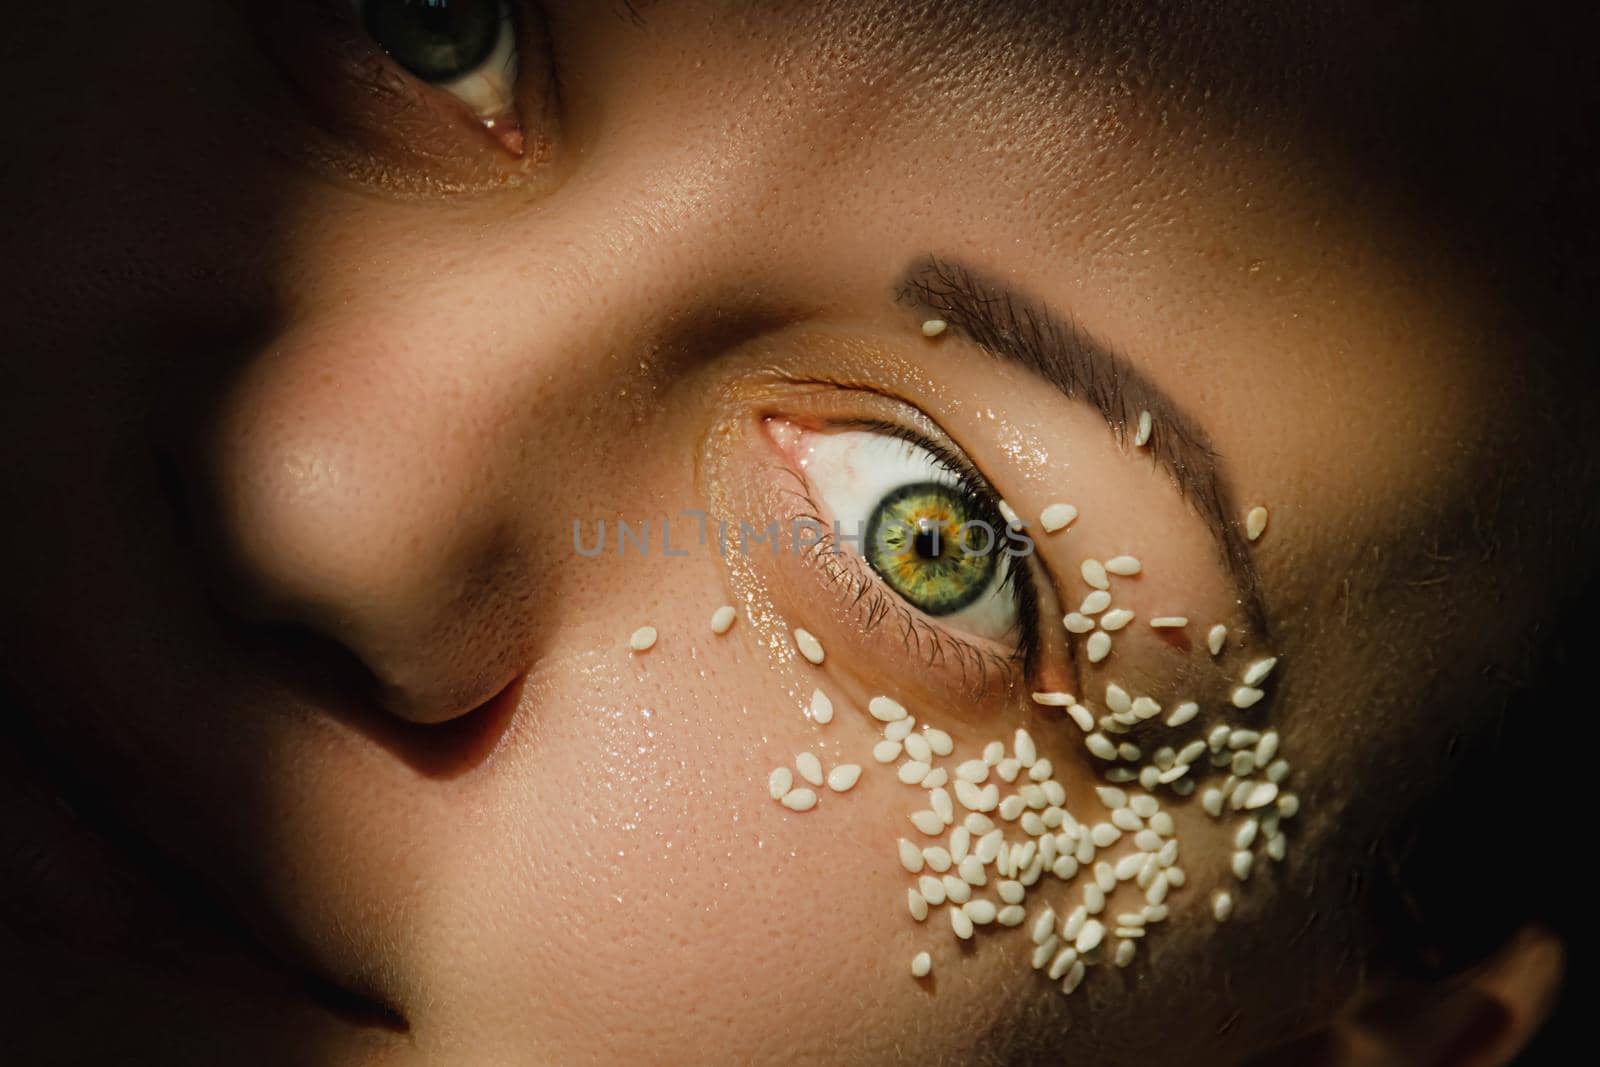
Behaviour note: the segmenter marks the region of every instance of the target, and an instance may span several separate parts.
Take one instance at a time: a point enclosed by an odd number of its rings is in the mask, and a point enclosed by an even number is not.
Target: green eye
[[[896,593],[929,615],[949,615],[971,604],[989,588],[998,566],[993,531],[952,486],[931,482],[904,485],[884,496],[871,513],[865,533],[865,555],[870,565]]]
[[[492,56],[500,39],[504,17],[503,0],[363,0],[360,17],[367,32],[395,61],[420,79],[430,83],[450,83],[474,72]]]

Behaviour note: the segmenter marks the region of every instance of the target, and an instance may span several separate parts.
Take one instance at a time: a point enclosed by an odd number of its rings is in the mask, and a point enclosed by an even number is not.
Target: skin
[[[551,58],[525,53],[529,149],[520,160],[427,92],[362,91],[298,23],[191,0],[151,13],[123,4],[32,12],[4,118],[18,152],[1,177],[11,210],[1,486],[7,513],[4,682],[18,742],[2,879],[28,934],[7,934],[27,1048],[68,1063],[114,1048],[153,1059],[421,1063],[1031,1061],[1143,1062],[1170,1048],[1219,1064],[1323,1033],[1382,987],[1349,886],[1372,842],[1432,788],[1449,741],[1486,723],[1485,667],[1521,661],[1519,637],[1593,567],[1556,529],[1590,520],[1567,488],[1590,464],[1591,381],[1547,355],[1568,341],[1557,301],[1449,225],[1470,197],[1418,178],[1403,109],[1373,118],[1364,47],[1309,19],[1244,29],[1244,18],[1018,15],[663,2],[630,17],[559,4],[528,44],[554,48],[561,98],[543,99]],[[958,949],[941,919],[911,923],[893,847],[916,797],[871,762],[867,698],[887,691],[957,739],[955,762],[1026,723],[1068,784],[1074,810],[1094,812],[1095,765],[1062,715],[1030,704],[1030,688],[1095,693],[1121,677],[1168,704],[1191,697],[1219,709],[1238,668],[1268,651],[1284,658],[1258,719],[1280,729],[1304,806],[1285,862],[1238,889],[1238,916],[1220,929],[1205,916],[1210,888],[1228,884],[1226,832],[1191,804],[1174,807],[1191,881],[1132,969],[1097,968],[1071,999],[1027,969],[1023,931],[990,931]],[[1053,639],[1037,680],[996,672],[983,685],[928,667],[891,625],[868,629],[822,573],[790,557],[719,557],[676,518],[677,557],[573,553],[570,520],[783,515],[786,457],[760,417],[836,418],[864,407],[947,434],[1025,518],[1070,499],[1082,518],[1040,546]],[[971,264],[1047,303],[1126,355],[1208,431],[1239,504],[1267,503],[1272,525],[1257,547],[1268,631],[1250,633],[1211,536],[1173,485],[1083,406],[953,334],[930,343],[893,290],[908,265],[931,252]],[[1076,563],[1125,551],[1146,563],[1126,606],[1191,617],[1187,652],[1135,624],[1105,668],[1069,659],[1056,620],[1085,594]],[[766,772],[804,750],[868,766],[859,787],[796,816],[765,797]],[[285,968],[384,1006],[389,1025],[328,1011]],[[829,654],[820,670],[793,652],[791,626],[815,631]],[[1220,619],[1240,636],[1215,666],[1200,639]],[[827,729],[802,714],[818,684],[840,708]],[[734,631],[715,639],[705,620],[723,602],[742,609]],[[87,800],[79,823],[48,800],[60,791]],[[644,623],[663,636],[642,656],[625,642]],[[936,958],[926,983],[905,973],[921,948]],[[1427,35],[1396,22],[1401,49]]]

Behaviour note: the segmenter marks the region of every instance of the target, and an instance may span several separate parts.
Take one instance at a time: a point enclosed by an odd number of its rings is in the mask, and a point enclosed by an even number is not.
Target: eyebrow
[[[1222,461],[1202,428],[1162,387],[1123,356],[1047,306],[984,277],[969,267],[930,255],[910,266],[897,289],[897,301],[938,317],[989,354],[1033,372],[1069,398],[1083,401],[1099,412],[1126,451],[1142,410],[1151,413],[1151,433],[1143,450],[1170,475],[1178,490],[1210,529],[1255,629],[1266,631],[1266,615],[1259,576],[1250,555]]]

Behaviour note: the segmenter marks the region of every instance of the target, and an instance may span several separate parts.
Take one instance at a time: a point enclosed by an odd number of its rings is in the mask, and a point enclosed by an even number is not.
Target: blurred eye
[[[1017,583],[1011,580],[1012,554],[996,496],[975,472],[913,441],[882,433],[850,431],[809,434],[800,464],[819,499],[845,534],[862,533],[861,541],[847,540],[848,549],[858,551],[889,590],[914,608],[956,629],[994,641],[1016,640],[1019,618]]]
[[[357,13],[368,36],[401,67],[419,79],[457,98],[492,130],[497,124],[515,124],[515,94],[519,64],[517,22],[508,0],[355,0]]]

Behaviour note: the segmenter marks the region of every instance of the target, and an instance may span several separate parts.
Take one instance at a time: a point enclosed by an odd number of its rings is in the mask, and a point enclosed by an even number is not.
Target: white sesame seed
[[[949,839],[949,850],[953,861],[958,863],[969,854],[971,846],[971,831],[963,825],[955,827],[951,832]]]
[[[1102,775],[1108,781],[1119,784],[1123,784],[1137,780],[1139,776],[1135,771],[1126,767],[1113,767],[1105,770]]]
[[[1021,766],[1020,761],[1012,757],[1005,757],[995,767],[995,773],[1007,783],[1014,782],[1020,772]]]
[[[1051,980],[1056,980],[1062,977],[1078,960],[1078,953],[1073,947],[1068,946],[1061,949],[1051,962],[1047,973]]]
[[[1096,590],[1086,595],[1080,606],[1080,612],[1086,616],[1096,615],[1106,610],[1111,602],[1110,593],[1104,590]]]
[[[1020,795],[1012,794],[1002,799],[998,809],[1000,816],[1007,821],[1016,821],[1023,812],[1026,806],[1025,802]]]
[[[1042,691],[1032,693],[1032,700],[1041,706],[1058,707],[1066,707],[1075,704],[1075,698],[1070,694],[1058,691]]]
[[[1081,705],[1074,704],[1067,707],[1067,712],[1081,729],[1087,733],[1093,730],[1095,724],[1092,714]]]
[[[817,797],[815,792],[808,788],[800,787],[788,791],[783,797],[781,802],[785,807],[797,812],[803,812],[812,809],[817,804]]]
[[[995,740],[986,744],[982,753],[983,760],[992,767],[999,763],[1005,757],[1005,747],[1003,742]]]
[[[1159,803],[1154,797],[1144,794],[1140,794],[1129,799],[1128,805],[1135,814],[1145,819],[1151,819],[1159,813]]]
[[[1137,558],[1130,555],[1118,555],[1104,563],[1105,570],[1110,574],[1118,576],[1131,576],[1139,574],[1142,569],[1141,561]]]
[[[1247,810],[1253,810],[1261,808],[1273,802],[1277,797],[1279,788],[1276,783],[1268,781],[1254,784],[1251,790],[1245,799],[1244,806]]]
[[[1249,776],[1255,769],[1255,761],[1253,751],[1241,751],[1235,753],[1229,766],[1231,773],[1240,777]]]
[[[1101,630],[1119,630],[1133,622],[1133,612],[1125,608],[1113,608],[1101,617]]]
[[[1288,774],[1290,767],[1286,760],[1279,758],[1272,761],[1266,770],[1266,776],[1269,781],[1280,783]]]
[[[869,712],[875,719],[887,723],[905,719],[907,715],[906,709],[899,703],[885,696],[874,696],[869,702]]]
[[[946,825],[937,812],[927,809],[913,812],[909,819],[919,831],[930,836],[937,836],[942,834]]]
[[[948,783],[948,773],[943,767],[934,767],[919,783],[923,788],[932,789],[944,786]]]
[[[1293,818],[1299,810],[1299,800],[1296,794],[1284,793],[1279,797],[1277,808],[1281,818]]]
[[[906,753],[911,759],[925,763],[931,763],[932,757],[932,750],[925,738],[917,734],[911,734],[906,737],[903,743]]]
[[[655,645],[658,635],[656,628],[652,626],[642,626],[634,631],[629,637],[629,646],[635,652],[645,652]]]
[[[995,810],[999,803],[998,789],[993,783],[980,787],[959,779],[954,783],[957,799],[969,810],[986,813]]]
[[[1046,533],[1052,533],[1064,528],[1072,523],[1078,517],[1078,511],[1073,505],[1064,503],[1055,503],[1048,506],[1042,511],[1040,519],[1041,525]]]
[[[1176,755],[1176,763],[1180,765],[1188,765],[1202,757],[1206,751],[1206,743],[1202,740],[1196,739],[1183,747]]]
[[[1086,633],[1094,629],[1096,625],[1095,621],[1087,615],[1077,612],[1070,612],[1063,617],[1063,625],[1070,632],[1076,634]]]
[[[885,740],[875,744],[872,751],[874,760],[880,763],[889,763],[899,758],[902,751],[902,744],[895,741]]]
[[[1237,750],[1252,747],[1259,742],[1261,734],[1257,731],[1243,728],[1231,729],[1227,741],[1228,749]]]
[[[1034,762],[1029,771],[1029,776],[1033,781],[1042,783],[1050,779],[1053,773],[1053,765],[1048,758],[1038,757]]]
[[[1207,639],[1208,648],[1212,656],[1220,655],[1227,633],[1227,627],[1222,624],[1214,624],[1208,632]]]
[[[793,775],[787,767],[777,767],[770,772],[768,782],[769,794],[773,800],[780,800],[791,789],[793,782]]]
[[[1111,811],[1110,820],[1117,828],[1129,832],[1134,832],[1143,829],[1143,820],[1127,808],[1121,808]]]
[[[725,605],[716,609],[710,619],[710,627],[714,634],[722,635],[728,632],[734,624],[737,614],[736,608],[730,605]]]
[[[1144,863],[1145,856],[1141,853],[1135,852],[1126,855],[1119,859],[1113,870],[1115,881],[1127,881],[1132,879],[1138,874]]]
[[[1035,970],[1041,970],[1049,963],[1059,947],[1059,939],[1052,934],[1047,934],[1046,940],[1036,943],[1031,959],[1032,965]]]
[[[1065,804],[1065,787],[1058,781],[1052,778],[1043,782],[1041,786],[1050,805],[1060,808],[1060,806]],[[1070,816],[1062,810],[1059,815],[1063,822],[1071,822]]]
[[[979,898],[969,900],[961,908],[972,921],[974,925],[986,925],[993,922],[997,915],[996,905],[990,900]]]
[[[1007,927],[1015,927],[1021,925],[1025,918],[1025,910],[1020,904],[1010,903],[999,908],[996,915],[996,921],[999,925]]]
[[[1169,812],[1157,811],[1148,816],[1148,824],[1150,828],[1163,837],[1171,837],[1175,830],[1174,820]]]
[[[911,973],[916,978],[926,977],[931,971],[932,963],[930,954],[925,950],[914,955],[911,965]],[[924,332],[927,333],[927,324],[924,324]]]
[[[931,768],[929,764],[921,761],[911,760],[899,765],[897,769],[897,776],[902,783],[909,785],[917,785],[930,772]]]
[[[987,779],[989,772],[989,764],[980,759],[969,759],[958,765],[955,771],[955,776],[958,781],[965,781],[980,785]]]
[[[1253,865],[1253,855],[1248,851],[1241,850],[1235,852],[1232,857],[1231,864],[1232,873],[1241,881],[1248,879]]]
[[[1140,759],[1141,751],[1137,746],[1130,742],[1123,742],[1118,745],[1117,750],[1119,758],[1128,762],[1136,762]]]
[[[1243,807],[1255,784],[1249,780],[1237,781],[1229,795],[1228,804],[1231,809],[1237,810]],[[1230,775],[1229,781],[1235,781]]]
[[[1030,734],[1024,729],[1018,728],[1014,735],[1013,750],[1017,759],[1023,767],[1030,767],[1038,760],[1036,745]]]
[[[997,886],[997,892],[1001,900],[1007,904],[1018,904],[1024,899],[1026,890],[1019,882],[1012,880],[1004,880]]]
[[[984,865],[996,861],[1004,842],[1003,830],[994,829],[982,835],[973,850],[972,856]]]
[[[1225,724],[1219,724],[1210,731],[1207,738],[1209,747],[1214,751],[1218,751],[1226,745],[1232,732],[1231,728]]]
[[[916,874],[922,870],[925,864],[925,860],[922,850],[909,840],[904,838],[898,838],[897,847],[899,859],[902,865],[909,873]]]
[[[1103,564],[1098,560],[1092,558],[1083,560],[1080,566],[1080,572],[1085,583],[1097,590],[1107,590],[1109,586],[1109,581]]]
[[[1003,498],[997,502],[997,509],[1009,527],[1017,528],[1023,526],[1020,517],[1012,507]]]
[[[1186,616],[1160,616],[1150,619],[1151,628],[1183,628],[1189,623]]]
[[[921,331],[924,336],[930,338],[936,337],[946,331],[948,325],[946,321],[938,318],[931,318],[921,323]]]
[[[1074,962],[1062,981],[1061,987],[1063,994],[1070,995],[1080,985],[1086,974],[1087,969],[1083,960],[1079,959]]]
[[[1111,637],[1102,631],[1098,631],[1090,635],[1086,644],[1087,657],[1091,663],[1097,663],[1105,659],[1111,649]]]
[[[1264,732],[1254,752],[1255,760],[1258,766],[1267,766],[1273,759],[1277,753],[1280,740],[1278,733],[1272,729]]]
[[[1267,841],[1264,851],[1273,861],[1281,861],[1286,853],[1286,837],[1279,833]]]
[[[814,665],[820,665],[824,660],[825,656],[823,648],[817,638],[807,630],[800,628],[795,628],[792,635],[794,641],[802,656]]]
[[[795,757],[795,764],[802,778],[814,786],[820,786],[825,782],[820,762],[816,756],[809,752],[802,752]]]
[[[1251,509],[1246,516],[1246,535],[1248,540],[1253,542],[1257,540],[1265,530],[1268,520],[1268,510],[1264,507],[1258,506]]]
[[[888,740],[903,743],[915,727],[915,718],[909,716],[886,724],[883,730],[884,737]]]
[[[948,791],[942,787],[935,787],[929,789],[929,800],[931,809],[937,814],[947,826],[954,823],[954,808]]]
[[[940,878],[924,874],[918,880],[918,890],[928,904],[936,907],[946,902],[946,894],[943,882]]]
[[[1162,710],[1161,705],[1149,696],[1140,696],[1134,700],[1131,710],[1136,720],[1143,721],[1155,717]]]
[[[1238,686],[1231,693],[1231,703],[1237,708],[1244,709],[1253,706],[1265,695],[1263,690],[1247,686]]]
[[[1106,760],[1115,759],[1117,754],[1116,746],[1101,733],[1090,733],[1085,740],[1086,746],[1091,753],[1097,757]]]
[[[972,920],[962,908],[953,906],[948,909],[950,924],[957,937],[964,940],[969,939],[973,936],[974,929]]]
[[[1040,815],[1034,811],[1027,811],[1022,814],[1019,824],[1025,833],[1035,837],[1045,834],[1048,829]]]
[[[979,836],[990,833],[995,828],[992,820],[986,815],[975,812],[970,812],[964,817],[962,824],[972,835]]]
[[[909,912],[914,920],[920,922],[925,920],[929,912],[928,904],[926,900],[916,888],[907,888],[907,904]]]
[[[1099,920],[1089,919],[1075,940],[1075,947],[1080,955],[1090,952],[1102,942],[1105,934],[1105,928]]]
[[[1168,879],[1163,875],[1157,874],[1152,880],[1144,895],[1148,904],[1155,905],[1162,904],[1168,891],[1169,885]]]
[[[1207,788],[1202,795],[1201,805],[1206,812],[1214,817],[1220,816],[1224,800],[1224,794],[1217,788]]]
[[[1179,704],[1166,719],[1166,726],[1175,727],[1181,726],[1189,722],[1197,716],[1199,709],[1198,703],[1187,701]]]
[[[1249,686],[1258,686],[1271,672],[1278,661],[1277,657],[1268,657],[1256,661],[1249,666],[1242,678],[1244,685]]]
[[[1096,787],[1096,793],[1101,802],[1107,809],[1114,810],[1126,807],[1128,800],[1126,792],[1122,789],[1111,787]]]
[[[1178,857],[1179,843],[1176,838],[1168,840],[1157,855],[1158,863],[1167,869],[1168,882],[1174,886],[1181,886],[1185,880],[1183,869],[1174,866]]]
[[[945,892],[947,900],[954,904],[963,904],[971,899],[972,886],[954,874],[946,874],[941,879]]]
[[[1196,782],[1191,779],[1182,779],[1172,784],[1172,788],[1173,792],[1182,797],[1187,797],[1193,794],[1196,788]]]
[[[1148,410],[1141,410],[1138,417],[1134,443],[1135,447],[1143,447],[1148,443],[1151,434],[1153,422],[1151,414]]]
[[[1215,919],[1220,922],[1227,921],[1233,910],[1233,901],[1231,895],[1227,891],[1218,890],[1213,894],[1212,903],[1212,912]]]
[[[1087,908],[1081,905],[1073,910],[1062,923],[1061,936],[1066,940],[1070,941],[1075,940],[1090,917]]]
[[[1256,837],[1259,827],[1259,821],[1253,817],[1242,821],[1233,838],[1233,845],[1236,850],[1242,850],[1250,848]]]
[[[1121,836],[1121,831],[1109,822],[1102,822],[1094,825],[1090,830],[1089,839],[1096,848],[1105,848],[1115,843]]]
[[[1132,940],[1122,940],[1118,944],[1113,956],[1113,963],[1119,967],[1125,967],[1131,964],[1136,955],[1136,942]]]
[[[947,849],[942,846],[935,845],[923,849],[923,855],[928,869],[941,873],[949,870],[952,865],[952,859]]]

